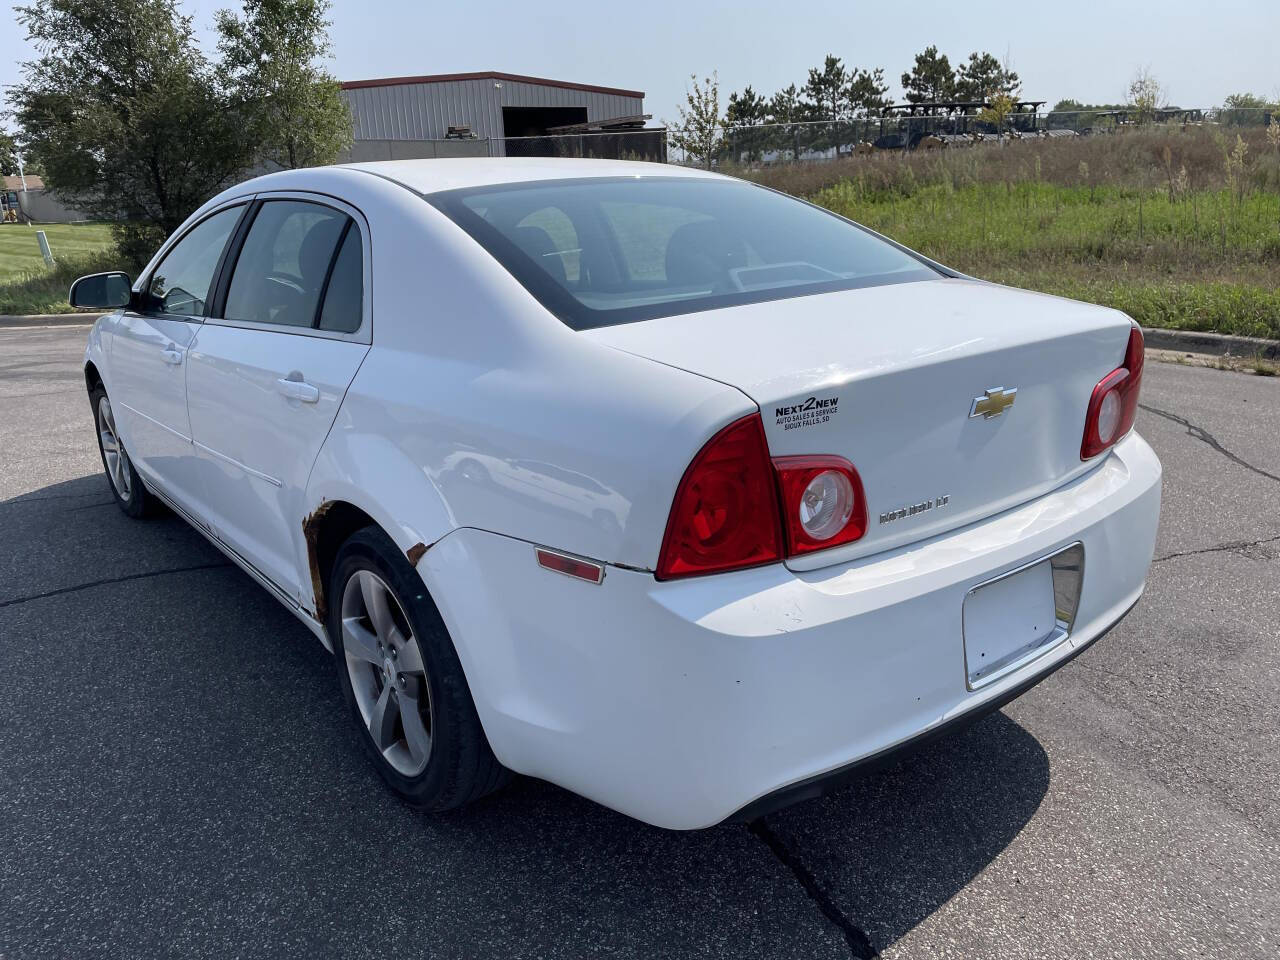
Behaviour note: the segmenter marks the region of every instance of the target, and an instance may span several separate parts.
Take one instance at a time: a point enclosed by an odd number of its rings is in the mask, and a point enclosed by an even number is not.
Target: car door
[[[213,308],[188,356],[187,397],[193,440],[203,475],[204,513],[214,533],[293,600],[302,601],[310,581],[301,564],[305,488],[308,476],[347,389],[368,350],[370,339],[368,226],[357,211],[330,199],[293,194],[261,196],[255,203],[230,250]]]
[[[215,211],[191,228],[169,248],[152,272],[143,279],[135,310],[126,310],[115,324],[110,353],[109,382],[112,406],[128,452],[142,475],[187,509],[199,500],[185,390],[187,353],[203,320],[220,261],[246,205],[242,202]]]

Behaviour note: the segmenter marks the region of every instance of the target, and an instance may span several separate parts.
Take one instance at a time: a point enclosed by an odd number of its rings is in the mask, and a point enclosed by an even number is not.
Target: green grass
[[[1145,325],[1280,338],[1280,193],[1254,191],[1241,197],[1226,189],[1187,191],[1171,200],[1166,190],[1115,186],[1068,186],[1035,181],[955,185],[945,182],[885,188],[854,178],[820,189],[811,199],[965,273],[1003,283],[1117,307]]]
[[[8,283],[28,273],[45,269],[39,249],[36,236],[37,230],[44,230],[55,260],[65,257],[79,258],[100,252],[113,246],[110,224],[93,223],[89,224],[49,224],[37,227],[20,224],[0,224],[0,284]]]
[[[71,282],[80,275],[119,267],[109,224],[52,224],[35,227],[18,224],[1,224],[0,229],[0,315],[71,312],[65,298]],[[46,267],[40,253],[36,235],[37,229],[44,229],[56,262],[54,269]]]
[[[1214,332],[1275,339],[1280,337],[1280,289],[1249,281],[1247,275],[1241,279],[1201,279],[1143,275],[1142,271],[1069,269],[1035,271],[993,267],[982,272],[983,279],[1116,308],[1131,316],[1144,326]]]

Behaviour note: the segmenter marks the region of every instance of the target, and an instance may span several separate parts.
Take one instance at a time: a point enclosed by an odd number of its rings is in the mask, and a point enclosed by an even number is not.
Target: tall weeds
[[[1280,133],[1273,129],[1234,131],[1232,140],[1209,128],[1139,131],[1065,140],[1021,141],[938,151],[857,156],[837,162],[740,171],[741,175],[809,199],[868,226],[965,273],[1002,283],[1114,306],[1146,324],[1280,337]]]

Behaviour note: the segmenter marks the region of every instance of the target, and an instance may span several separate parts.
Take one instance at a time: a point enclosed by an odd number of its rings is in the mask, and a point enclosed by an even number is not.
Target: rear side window
[[[227,242],[244,209],[241,204],[220,211],[205,219],[191,230],[171,248],[154,271],[147,287],[153,309],[166,315],[189,316],[203,316],[213,277]]]
[[[226,319],[296,327],[315,327],[321,301],[340,242],[350,221],[346,214],[329,207],[304,201],[281,200],[264,202],[253,220],[237,259],[228,291],[224,313]]]
[[[441,192],[426,198],[473,237],[554,314],[572,328],[581,329],[853,288],[939,278],[940,274],[920,258],[854,224],[802,201],[747,183],[727,179],[628,177],[535,182]]]
[[[341,243],[331,272],[319,321],[319,329],[343,333],[352,333],[358,330],[362,322],[363,304],[363,254],[360,230],[354,222],[348,221],[345,236]]]

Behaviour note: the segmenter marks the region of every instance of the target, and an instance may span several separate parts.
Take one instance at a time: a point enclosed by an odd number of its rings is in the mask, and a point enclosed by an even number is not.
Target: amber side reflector
[[[603,565],[584,560],[572,556],[537,547],[535,551],[538,564],[546,569],[597,584],[602,582],[604,574]]]

